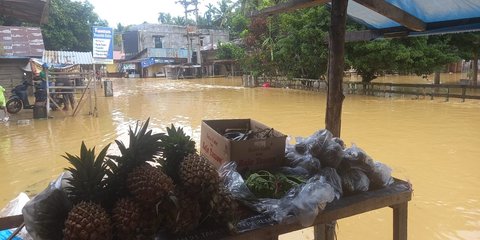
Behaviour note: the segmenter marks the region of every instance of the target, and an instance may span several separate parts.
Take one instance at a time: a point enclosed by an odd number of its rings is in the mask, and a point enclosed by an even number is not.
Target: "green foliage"
[[[98,15],[93,11],[94,9],[93,5],[87,1],[85,2],[80,2],[68,0],[52,0],[50,3],[48,24],[42,26],[42,31],[46,50],[84,51],[92,51],[92,26],[107,26],[107,22],[100,19]]]
[[[174,181],[178,181],[179,179],[178,173],[180,164],[183,160],[188,155],[196,152],[195,143],[190,136],[186,135],[181,127],[176,128],[172,123],[171,127],[167,127],[167,134],[161,137],[161,146],[163,153],[162,158],[160,162],[163,166],[167,174],[172,177]]]
[[[91,201],[99,203],[102,202],[105,196],[105,185],[106,187],[105,177],[107,173],[107,167],[105,163],[105,158],[109,145],[108,145],[101,151],[97,157],[95,157],[95,148],[91,149],[87,149],[86,145],[82,141],[80,153],[80,156],[75,156],[68,153],[63,157],[71,163],[72,166],[65,169],[71,173],[71,177],[66,179],[70,186],[66,187],[66,191],[70,199],[75,203],[82,201]]]
[[[449,46],[450,38],[447,36],[433,36],[429,37],[421,37],[398,39],[384,40],[380,40],[365,42],[347,43],[347,54],[348,62],[362,77],[362,81],[369,82],[375,78],[378,74],[389,73],[402,73],[409,74],[413,73],[419,75],[426,74],[430,74],[437,70],[441,69],[444,65],[458,60],[456,49]]]
[[[228,59],[241,60],[245,57],[245,53],[244,49],[232,43],[223,43],[218,47],[217,54],[217,58],[220,59]]]
[[[109,168],[107,182],[107,189],[109,192],[109,197],[112,199],[107,199],[107,205],[112,205],[115,199],[126,196],[128,191],[125,187],[128,174],[135,168],[143,164],[148,161],[153,161],[156,156],[160,155],[161,151],[161,147],[160,138],[165,134],[161,133],[152,134],[152,130],[148,130],[149,120],[148,118],[143,125],[136,124],[135,130],[129,129],[129,143],[128,147],[122,142],[117,140],[115,141],[120,151],[121,155],[119,156],[108,156],[109,160],[105,161]]]

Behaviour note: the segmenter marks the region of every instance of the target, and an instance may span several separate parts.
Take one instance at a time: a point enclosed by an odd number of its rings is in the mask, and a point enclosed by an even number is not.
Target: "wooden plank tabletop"
[[[340,219],[386,207],[393,207],[400,204],[406,203],[411,200],[412,190],[410,183],[401,180],[395,179],[395,182],[391,186],[384,188],[342,198],[334,201],[328,204],[322,213],[319,214],[315,220],[313,225],[325,224]],[[256,239],[275,239],[276,236],[305,228],[297,222],[292,222],[292,223],[272,225],[273,226],[264,226],[261,228],[225,238],[230,240],[235,238],[236,240],[243,239],[253,240]]]

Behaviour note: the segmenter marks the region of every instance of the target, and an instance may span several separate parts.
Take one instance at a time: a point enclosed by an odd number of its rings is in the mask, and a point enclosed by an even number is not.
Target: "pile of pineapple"
[[[63,234],[64,239],[153,239],[157,232],[166,232],[176,235],[186,234],[194,230],[204,221],[214,221],[227,227],[233,226],[237,205],[235,201],[224,187],[215,168],[204,158],[196,153],[194,141],[179,128],[172,126],[167,129],[167,133],[153,133],[148,129],[148,120],[142,125],[137,125],[135,130],[129,129],[129,145],[116,141],[121,154],[117,156],[107,156],[108,145],[95,157],[95,148],[89,149],[82,143],[80,155],[76,156],[67,153],[64,157],[73,165],[67,169],[72,175],[67,180],[70,186],[65,189],[68,197],[74,204],[66,219]]]

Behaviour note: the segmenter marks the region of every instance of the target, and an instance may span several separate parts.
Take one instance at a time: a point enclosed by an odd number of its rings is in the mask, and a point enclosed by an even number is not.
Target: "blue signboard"
[[[103,64],[113,63],[113,29],[108,27],[93,27],[93,57],[97,63],[105,63]]]

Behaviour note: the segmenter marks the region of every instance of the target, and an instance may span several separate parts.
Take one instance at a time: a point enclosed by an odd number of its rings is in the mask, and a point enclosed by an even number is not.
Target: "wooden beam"
[[[333,0],[331,10],[331,20],[329,36],[329,50],[328,73],[328,82],[326,111],[325,122],[325,127],[336,137],[340,137],[341,127],[341,118],[343,101],[345,97],[343,94],[343,78],[345,58],[344,59],[345,47],[344,49],[345,43],[346,23],[348,0]]]
[[[412,15],[393,5],[389,3],[384,0],[353,0],[356,2],[367,8],[368,8],[386,17],[391,19],[400,24],[412,30],[417,31],[426,31],[426,25],[423,21]]]
[[[253,11],[251,14],[252,17],[268,16],[281,13],[289,12],[300,9],[321,5],[331,1],[329,0],[290,0],[290,1],[282,3],[280,3],[274,6],[270,7],[257,11]]]

